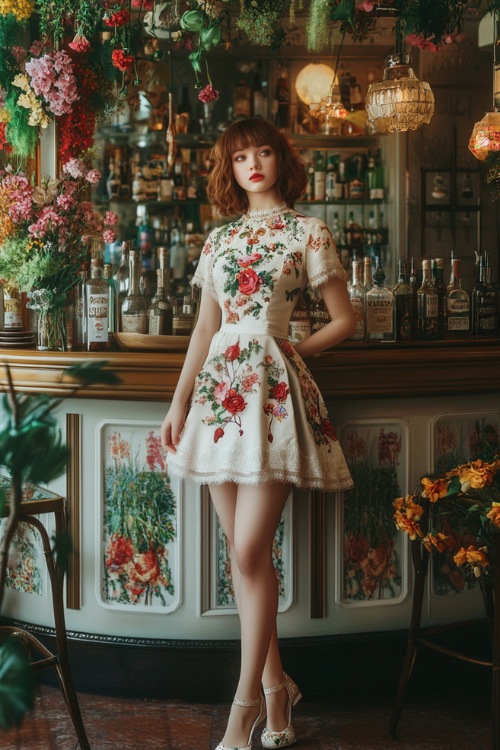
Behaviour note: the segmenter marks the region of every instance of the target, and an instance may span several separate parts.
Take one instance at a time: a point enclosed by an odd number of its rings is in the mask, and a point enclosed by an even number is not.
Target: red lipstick
[[[264,175],[263,175],[259,173],[254,173],[250,178],[251,181],[261,181],[263,178],[264,180]]]

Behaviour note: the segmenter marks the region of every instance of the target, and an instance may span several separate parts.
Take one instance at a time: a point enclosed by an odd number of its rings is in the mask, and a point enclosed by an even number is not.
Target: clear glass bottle
[[[461,281],[461,261],[457,258],[452,258],[451,275],[449,284],[447,288],[446,303],[447,314],[446,318],[447,324],[447,338],[462,338],[470,336],[470,299],[468,293],[462,288]]]
[[[87,273],[85,269],[79,271],[79,280],[75,288],[74,311],[74,325],[73,348],[83,349],[85,342],[85,335],[86,327],[84,293],[85,285],[87,277]]]
[[[127,295],[130,283],[129,270],[129,255],[131,247],[131,241],[125,241],[122,243],[121,254],[121,258],[117,269],[114,275],[115,287],[117,300],[116,304],[117,310],[117,316],[116,314],[118,325],[121,321],[121,309],[123,302]]]
[[[175,294],[181,296],[180,291],[182,291],[183,284],[186,273],[187,259],[187,248],[185,244],[182,240],[180,231],[178,227],[174,225],[171,231],[170,260],[170,266],[172,274],[172,278]]]
[[[422,283],[417,293],[417,338],[425,340],[434,340],[439,338],[438,319],[438,294],[431,277],[431,261],[428,259],[422,259]]]
[[[442,258],[436,258],[431,261],[431,270],[433,282],[437,292],[438,298],[438,331],[440,337],[444,337],[446,329],[446,287],[444,281],[444,263]]]
[[[322,152],[318,151],[316,154],[314,170],[314,199],[318,201],[324,201],[326,197],[326,169]]]
[[[413,291],[411,287],[407,282],[406,269],[406,263],[404,259],[400,258],[398,262],[398,279],[396,284],[393,288],[395,306],[395,336],[396,340],[411,340],[413,331]]]
[[[289,340],[294,344],[302,341],[311,335],[311,324],[309,310],[303,294],[300,293],[289,323]]]
[[[363,257],[363,286],[366,294],[371,288],[372,290],[373,286],[372,260],[371,257]]]
[[[117,328],[116,324],[117,322],[117,300],[115,279],[113,277],[112,268],[112,264],[108,263],[104,263],[103,278],[109,286],[110,290],[109,323],[108,329],[110,333],[116,332]]]
[[[488,283],[488,261],[486,255],[481,255],[479,265],[479,279],[472,291],[472,311],[473,333],[474,337],[482,337],[495,336],[497,331],[498,319],[498,315],[496,293],[494,287]]]
[[[417,264],[415,258],[411,256],[410,260],[409,279],[409,284],[412,290],[412,337],[417,339],[417,329],[418,309],[417,294],[420,286],[417,275]]]
[[[350,338],[350,340],[363,341],[366,335],[365,326],[365,311],[366,295],[362,280],[363,269],[361,260],[352,260],[352,281],[349,290],[349,295],[354,313],[356,323],[356,327],[355,331]]]
[[[121,309],[121,330],[125,333],[146,333],[146,306],[144,298],[140,292],[139,285],[139,263],[138,254],[135,250],[130,250],[129,255],[129,270],[130,286],[126,297],[123,302]]]
[[[165,294],[164,281],[164,277],[162,269],[157,269],[157,290],[155,295],[148,310],[148,334],[153,335],[172,335],[173,329],[173,308],[170,301]]]
[[[158,249],[158,257],[159,269],[161,272],[163,289],[165,298],[174,313],[177,307],[177,298],[172,294],[170,280],[170,273],[169,250],[167,246],[160,246]]]
[[[86,330],[85,347],[87,351],[100,351],[109,349],[109,318],[111,289],[107,282],[102,278],[103,268],[102,259],[93,257],[91,261],[91,277],[86,281],[84,290]]]
[[[394,341],[394,297],[392,292],[387,286],[385,282],[386,278],[381,258],[378,256],[376,272],[373,275],[373,287],[366,294],[366,321],[367,339],[370,341]]]
[[[173,335],[180,335],[189,336],[193,329],[195,322],[196,316],[195,301],[191,295],[185,295],[183,298],[183,302],[182,307],[178,307],[173,317],[172,330]]]

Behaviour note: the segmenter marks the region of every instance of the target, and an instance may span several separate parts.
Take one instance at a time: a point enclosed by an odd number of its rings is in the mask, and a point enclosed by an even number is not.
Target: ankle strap
[[[233,704],[244,707],[250,707],[259,706],[261,702],[261,699],[252,700],[248,701],[240,700],[239,699],[235,697],[233,700]]]
[[[268,688],[264,688],[263,691],[265,695],[268,695],[273,694],[282,690],[282,689],[286,687],[286,683],[283,679],[283,681],[278,684],[278,685]]]

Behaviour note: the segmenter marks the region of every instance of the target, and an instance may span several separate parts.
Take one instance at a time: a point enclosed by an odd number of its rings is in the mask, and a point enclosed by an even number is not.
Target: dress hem
[[[257,475],[240,475],[233,472],[225,474],[218,472],[216,474],[194,473],[190,470],[176,470],[169,472],[174,476],[183,479],[188,479],[199,485],[218,485],[231,482],[232,483],[250,486],[257,486],[263,484],[275,482],[278,483],[289,483],[301,490],[318,490],[326,492],[332,492],[345,491],[351,489],[354,485],[352,479],[346,477],[345,480],[341,479],[334,483],[326,483],[319,478],[299,478],[295,475],[291,475],[286,473],[274,473],[267,476]]]

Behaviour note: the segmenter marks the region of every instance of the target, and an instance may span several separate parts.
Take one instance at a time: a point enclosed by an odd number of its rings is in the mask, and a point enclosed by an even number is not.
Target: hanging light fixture
[[[345,36],[345,31],[344,29],[339,46],[332,80],[329,93],[326,97],[322,97],[319,102],[314,102],[309,105],[310,116],[314,119],[322,123],[324,133],[331,135],[340,135],[342,128],[342,120],[348,116],[349,112],[343,104],[341,98],[340,87],[337,72],[342,48]]]
[[[369,86],[366,98],[366,108],[368,120],[375,130],[380,133],[413,130],[417,129],[420,125],[429,123],[434,112],[434,95],[428,83],[418,79],[410,65],[411,56],[404,51],[400,18],[396,22],[396,50],[394,54],[388,55],[382,81]]]
[[[469,142],[469,149],[477,159],[483,161],[492,153],[500,153],[500,63],[496,60],[497,50],[497,45],[500,41],[497,29],[497,22],[496,11],[493,12],[493,112],[487,112],[483,118],[475,124]]]

